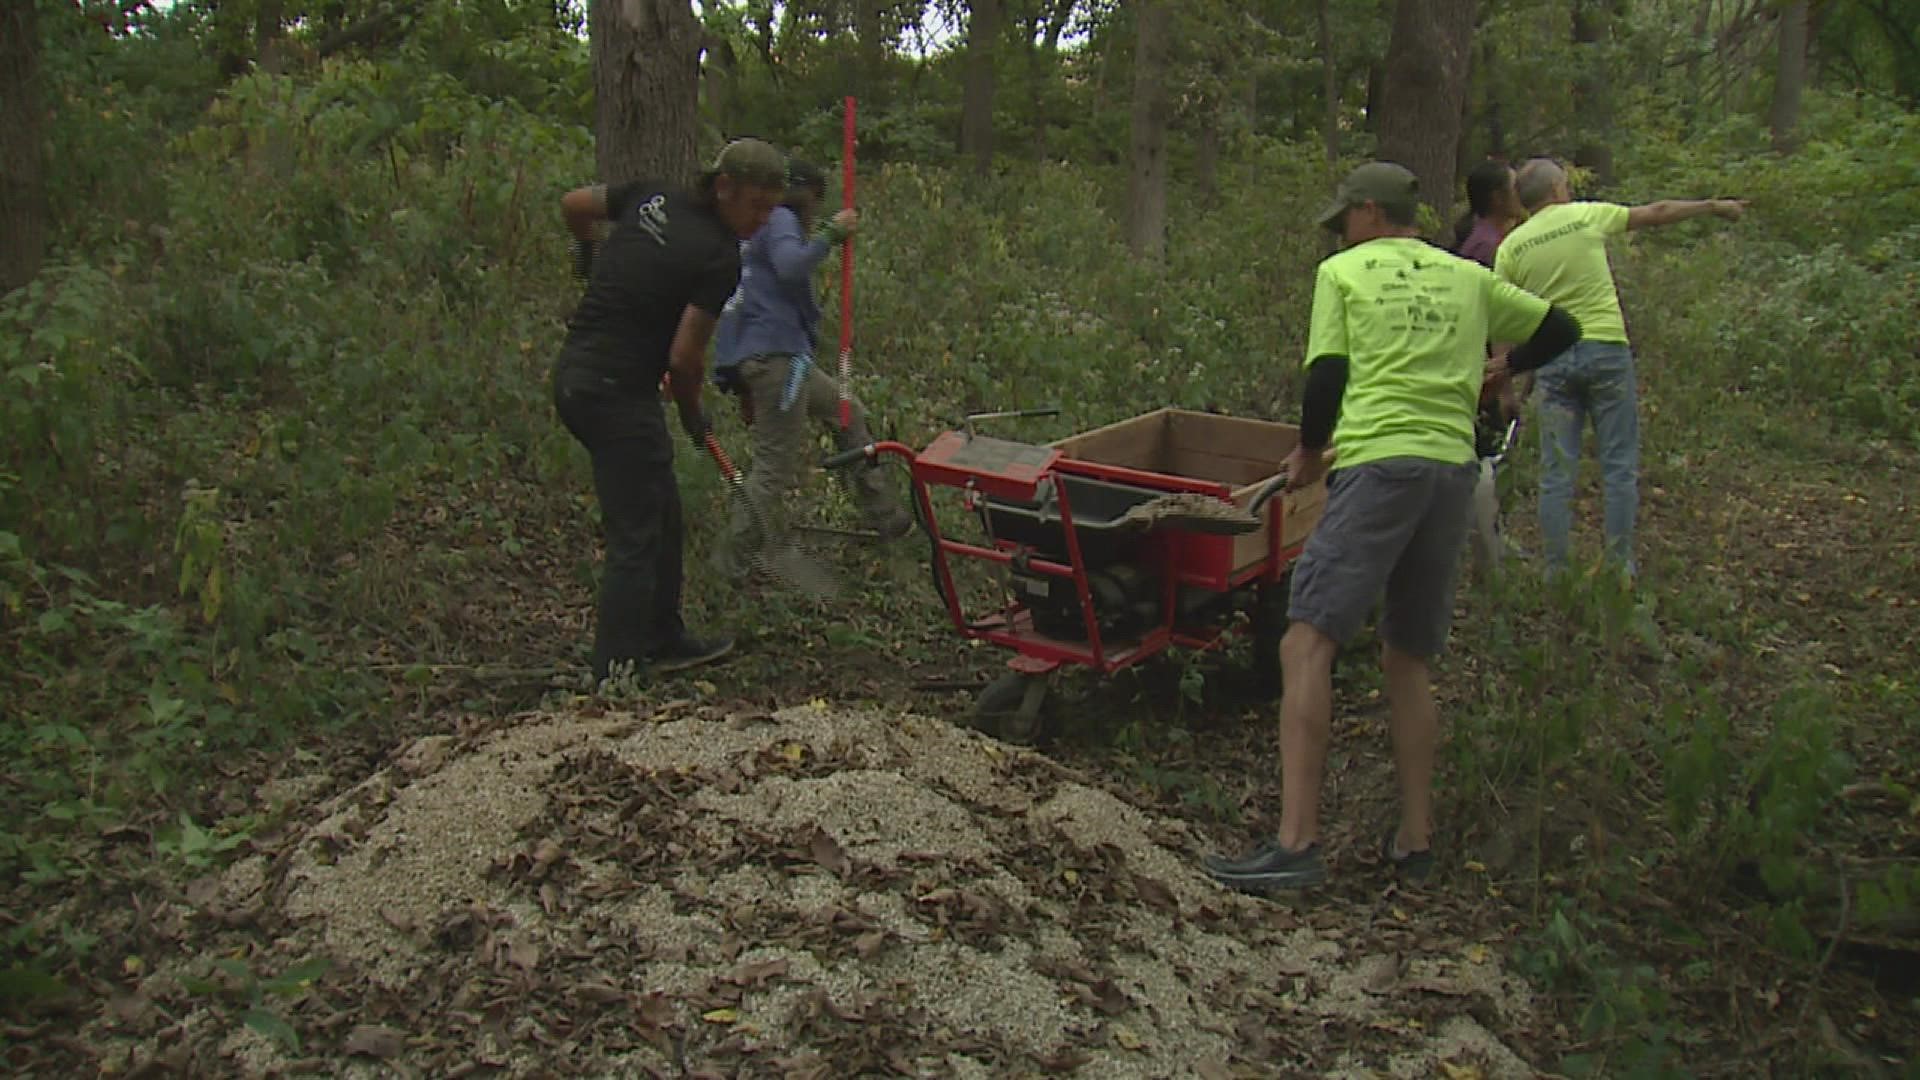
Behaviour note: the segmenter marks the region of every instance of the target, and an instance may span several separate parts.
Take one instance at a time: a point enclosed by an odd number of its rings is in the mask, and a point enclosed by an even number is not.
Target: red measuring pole
[[[853,313],[853,236],[848,236],[843,242],[842,260],[840,350],[838,367],[840,428],[845,431],[851,425],[851,360]],[[843,161],[843,208],[853,209],[855,193],[855,97],[847,96],[844,100]]]

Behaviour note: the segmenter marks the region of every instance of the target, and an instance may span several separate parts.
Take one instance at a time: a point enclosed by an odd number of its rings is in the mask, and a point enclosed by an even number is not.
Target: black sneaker
[[[1299,851],[1288,850],[1275,842],[1266,845],[1245,858],[1207,857],[1205,862],[1209,875],[1221,884],[1244,891],[1265,892],[1316,885],[1325,880],[1325,869],[1319,844],[1314,843]]]
[[[693,667],[714,661],[728,654],[733,649],[734,641],[732,637],[720,637],[701,639],[684,635],[650,655],[648,667],[651,671],[665,673]]]
[[[1389,867],[1402,880],[1417,883],[1426,881],[1434,868],[1434,858],[1431,847],[1418,852],[1396,853],[1397,827],[1390,827],[1382,838],[1380,853],[1383,864]]]

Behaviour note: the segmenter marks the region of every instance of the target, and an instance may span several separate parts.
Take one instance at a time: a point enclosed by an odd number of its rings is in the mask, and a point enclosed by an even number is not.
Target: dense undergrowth
[[[0,795],[0,870],[23,881],[21,897],[72,895],[112,868],[103,834],[132,819],[161,822],[152,853],[204,866],[258,823],[217,816],[200,801],[204,771],[260,750],[318,746],[328,733],[403,723],[407,688],[447,661],[555,664],[498,623],[531,577],[583,610],[592,573],[584,460],[551,417],[545,376],[572,296],[555,198],[592,173],[588,133],[403,64],[353,62],[308,79],[246,77],[192,119],[162,114],[131,80],[117,83],[126,136],[152,151],[137,172],[94,177],[138,194],[67,230],[69,241],[39,279],[0,308],[0,747],[13,767]],[[1899,634],[1876,622],[1883,662],[1862,686],[1819,679],[1816,664],[1763,676],[1735,582],[1676,584],[1651,600],[1588,586],[1549,596],[1515,578],[1483,598],[1473,643],[1491,660],[1453,751],[1460,773],[1539,811],[1570,785],[1628,792],[1614,856],[1576,882],[1545,848],[1535,854],[1536,974],[1582,1003],[1590,1027],[1658,1058],[1669,1039],[1657,977],[1619,950],[1624,923],[1591,897],[1755,867],[1760,938],[1798,964],[1816,962],[1838,794],[1865,779],[1913,806],[1912,773],[1860,755],[1877,724],[1910,747],[1917,702]],[[989,181],[901,161],[876,163],[862,181],[858,378],[881,431],[920,441],[971,410],[1059,404],[1062,416],[1021,430],[1048,438],[1167,404],[1289,417],[1314,261],[1326,250],[1309,223],[1328,176],[1315,147],[1251,140],[1214,206],[1177,201],[1172,251],[1164,267],[1129,262],[1112,221],[1125,179],[1117,170],[1012,164]],[[1814,138],[1791,165],[1770,157],[1758,131],[1734,127],[1683,143],[1657,129],[1623,164],[1628,196],[1747,194],[1753,216],[1739,227],[1689,226],[1634,239],[1620,250],[1626,303],[1667,413],[1652,424],[1651,482],[1686,483],[1687,458],[1760,437],[1818,454],[1837,441],[1866,469],[1877,446],[1911,447],[1920,436],[1920,371],[1910,330],[1920,313],[1920,122],[1858,102],[1823,102]],[[8,942],[22,969],[56,971],[89,948],[84,935],[25,919]],[[1911,860],[1858,876],[1850,893],[1858,919],[1913,908]],[[1692,685],[1650,701],[1627,676],[1651,650]],[[690,504],[715,500],[709,472],[683,454]],[[1699,551],[1672,550],[1650,576],[1680,583]]]

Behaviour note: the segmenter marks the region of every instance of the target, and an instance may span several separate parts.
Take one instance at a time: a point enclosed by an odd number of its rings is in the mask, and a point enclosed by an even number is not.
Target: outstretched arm
[[[1746,201],[1737,199],[1709,199],[1705,200],[1663,200],[1630,208],[1626,224],[1629,230],[1667,225],[1711,214],[1730,221],[1739,220],[1747,205]]]

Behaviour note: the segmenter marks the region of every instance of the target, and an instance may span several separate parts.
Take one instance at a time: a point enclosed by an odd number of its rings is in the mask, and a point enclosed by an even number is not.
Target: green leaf
[[[16,965],[0,971],[0,1000],[46,1000],[61,997],[67,993],[67,987],[60,979],[41,971]]]
[[[325,973],[330,964],[325,958],[315,958],[304,961],[289,968],[266,985],[268,991],[282,995],[291,996],[305,992],[313,982]]]
[[[300,1048],[300,1040],[296,1031],[283,1019],[273,1012],[263,1009],[256,1008],[247,1010],[243,1017],[245,1026],[278,1042],[290,1051],[297,1053]]]
[[[222,958],[213,961],[214,968],[233,977],[242,981],[249,981],[254,977],[251,970],[244,962],[230,958]]]

